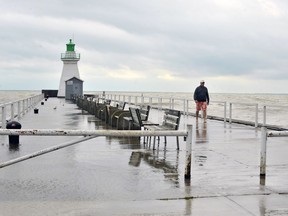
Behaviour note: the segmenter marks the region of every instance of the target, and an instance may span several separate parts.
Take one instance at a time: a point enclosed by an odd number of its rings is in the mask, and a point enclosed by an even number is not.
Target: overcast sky
[[[81,79],[84,80],[84,91],[148,91],[191,92],[199,85],[199,81],[204,79],[210,92],[219,93],[288,93],[288,0],[282,0],[103,0],[69,0],[0,0],[1,5],[0,22],[0,73],[1,77],[0,90],[27,90],[58,89],[63,65],[60,57],[66,50],[66,45],[70,38],[74,40],[76,52],[81,53],[81,59],[78,64]]]

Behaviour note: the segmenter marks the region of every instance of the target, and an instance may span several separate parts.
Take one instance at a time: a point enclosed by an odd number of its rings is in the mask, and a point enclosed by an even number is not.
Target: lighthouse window
[[[73,85],[73,81],[67,81],[67,85]]]

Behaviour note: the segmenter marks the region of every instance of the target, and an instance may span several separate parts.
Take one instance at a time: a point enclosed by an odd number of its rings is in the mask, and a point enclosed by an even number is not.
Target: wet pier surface
[[[267,159],[267,173],[265,181],[260,179],[259,174],[261,135],[261,131],[252,127],[209,120],[205,124],[202,119],[197,122],[193,116],[186,119],[181,117],[181,128],[186,123],[193,124],[192,168],[192,177],[190,183],[184,180],[185,159],[186,153],[185,149],[186,143],[180,137],[180,151],[176,150],[176,137],[169,137],[166,149],[161,137],[159,147],[153,151],[148,145],[143,143],[143,138],[103,137],[98,137],[51,153],[0,169],[0,215],[107,215],[212,215],[242,215],[288,215],[288,153],[287,137],[268,138]],[[42,105],[37,105],[40,113],[34,114],[33,109],[19,120],[23,129],[111,129],[101,121],[77,108],[77,106],[62,99],[50,98]],[[41,150],[45,148],[72,140],[78,139],[78,137],[28,136],[21,136],[19,148],[9,148],[7,136],[0,136],[0,157],[2,162]],[[151,110],[150,119],[157,122],[162,114],[155,110]]]

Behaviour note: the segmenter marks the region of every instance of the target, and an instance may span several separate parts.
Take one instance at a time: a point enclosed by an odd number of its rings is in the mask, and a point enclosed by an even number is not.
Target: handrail
[[[217,115],[209,115],[206,117],[210,118],[224,121],[225,124],[227,120],[227,117],[230,124],[234,122],[242,124],[247,124],[255,127],[255,128],[263,126],[268,126],[266,123],[267,107],[273,105],[260,105],[257,103],[233,102],[222,101],[216,100],[215,101],[211,100],[210,103],[211,105],[216,104],[223,104],[223,112],[219,108]],[[136,105],[145,103],[150,104],[151,108],[162,109],[176,109],[182,111],[183,115],[187,116],[190,115],[194,115],[194,103],[193,99],[186,99],[182,98],[154,96],[144,95],[139,92],[139,95],[117,94],[110,94],[108,93],[103,94],[99,94],[94,96],[103,97],[109,99],[112,101],[117,101],[124,100],[130,104]],[[243,118],[239,118],[235,119],[232,118],[233,108],[232,110],[233,105],[248,106],[256,107],[254,113],[256,114],[251,113],[252,109],[249,114],[249,120],[243,120]],[[288,106],[281,105],[277,105],[277,107],[288,108]],[[269,125],[271,129],[277,127],[276,125]],[[263,112],[263,113],[259,122],[259,113]],[[227,114],[227,106],[229,110]],[[277,128],[281,128],[280,124]],[[245,109],[245,115],[247,112]],[[193,109],[193,111],[190,110]]]
[[[262,127],[261,130],[261,148],[260,157],[261,155],[260,162],[260,176],[261,176],[265,178],[266,174],[266,161],[267,143],[267,137],[287,137],[288,135],[288,131],[271,131],[267,132],[267,128],[266,127]]]
[[[44,94],[40,94],[30,97],[10,102],[4,103],[5,104],[0,104],[1,114],[1,125],[3,129],[4,124],[6,124],[6,121],[12,120],[16,117],[18,117],[22,114],[23,115],[32,107],[34,106],[40,101],[44,98]],[[10,108],[10,113],[11,111],[10,117],[11,118],[7,119],[7,108]],[[15,115],[15,110],[14,104],[18,104],[16,113]]]
[[[137,131],[133,130],[129,131],[109,130],[68,130],[60,129],[56,130],[52,129],[0,129],[0,135],[18,135],[41,136],[79,136],[81,135],[86,137],[79,140],[66,143],[51,147],[50,148],[41,150],[41,151],[24,156],[2,163],[0,163],[0,168],[7,166],[35,157],[75,144],[79,143],[79,142],[94,138],[98,136],[123,137],[128,137],[151,136],[184,136],[186,139],[186,158],[185,173],[184,175],[185,179],[191,179],[191,175],[192,149],[192,125],[187,125],[187,130],[151,131]]]
[[[154,131],[144,131],[138,130],[140,131],[128,130],[80,130],[48,129],[0,129],[0,135],[15,135],[38,136],[110,136],[119,137],[117,136],[126,137],[151,136],[186,136],[188,135],[188,131],[184,130],[176,130]]]

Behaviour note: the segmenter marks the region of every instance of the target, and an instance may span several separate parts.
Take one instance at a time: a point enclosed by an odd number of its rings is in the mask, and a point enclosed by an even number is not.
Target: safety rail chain
[[[223,121],[225,123],[227,122],[232,123],[236,123],[248,125],[253,126],[256,128],[265,126],[270,129],[279,130],[287,130],[287,128],[283,128],[279,126],[267,124],[266,120],[267,118],[267,109],[268,105],[263,105],[262,120],[260,124],[259,117],[259,108],[260,110],[259,104],[255,103],[228,102],[224,101],[210,101],[210,105],[211,104],[215,103],[223,105],[223,115],[218,116],[208,115],[207,118],[217,120]],[[93,95],[88,95],[88,97],[99,99],[108,99],[114,102],[124,101],[129,104],[133,104],[137,105],[146,103],[150,104],[151,108],[156,108],[160,110],[165,109],[175,109],[176,105],[178,104],[177,108],[181,111],[183,115],[196,115],[190,111],[192,107],[194,107],[195,102],[191,99],[186,99],[169,97],[160,97],[139,95],[107,94],[101,93]],[[235,105],[239,105],[248,107],[252,107],[254,110],[254,121],[248,121],[236,119],[233,119],[233,108]],[[281,106],[287,108],[288,106]],[[174,102],[178,100],[178,103]]]
[[[288,135],[288,131],[270,131],[268,132],[266,127],[261,127],[261,141],[260,164],[260,176],[266,177],[266,160],[267,142],[267,138],[270,137],[287,137]]]
[[[61,144],[30,154],[8,161],[0,163],[0,168],[2,168],[10,165],[42,155],[60,149],[76,144],[80,142],[100,136],[117,137],[123,137],[156,136],[183,136],[186,141],[186,162],[184,175],[185,179],[191,179],[191,171],[192,149],[192,125],[187,125],[187,130],[183,130],[151,131],[136,131],[132,130],[128,131],[116,130],[66,130],[62,129],[58,130],[50,129],[0,129],[0,135],[4,135],[15,136],[19,135],[38,136],[84,136],[84,138]]]
[[[14,120],[15,118],[25,114],[29,109],[33,107],[44,98],[44,94],[37,94],[39,95],[34,95],[34,96],[19,100],[2,104],[0,105],[1,111],[1,126],[3,129],[3,125],[6,124],[7,121]],[[10,109],[10,116],[7,115],[7,111],[9,107]],[[17,109],[15,113],[15,106],[13,105],[17,105]]]

